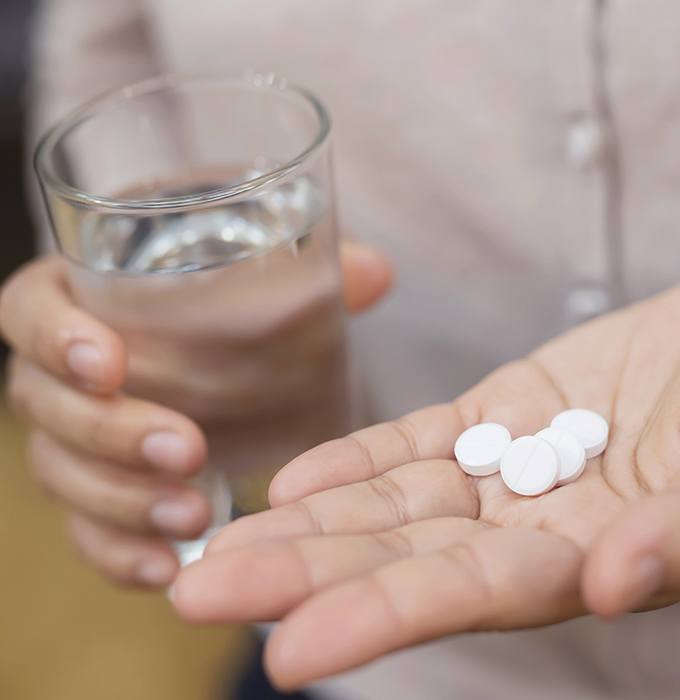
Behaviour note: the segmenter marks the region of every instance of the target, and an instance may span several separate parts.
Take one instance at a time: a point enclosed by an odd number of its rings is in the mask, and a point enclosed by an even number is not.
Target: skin
[[[480,630],[504,630],[537,627],[593,612],[607,618],[629,611],[660,607],[680,600],[680,338],[680,288],[574,329],[521,360],[502,367],[452,403],[425,408],[393,422],[377,425],[312,449],[284,467],[270,485],[271,510],[234,521],[212,540],[204,558],[181,572],[174,587],[173,601],[181,616],[195,624],[281,619],[267,643],[266,666],[274,684],[289,690],[366,663],[388,652],[442,636]],[[452,460],[452,443],[465,428],[484,420],[504,423],[515,436],[535,433],[567,407],[587,407],[605,415],[611,426],[610,445],[602,457],[590,460],[580,480],[536,498],[519,497],[506,489],[498,475],[482,478],[466,476]]]
[[[475,630],[527,628],[593,612],[605,616],[670,604],[680,597],[680,464],[679,359],[680,289],[674,291],[581,327],[543,347],[525,359],[503,367],[453,403],[429,408],[312,449],[285,467],[270,485],[271,511],[236,521],[214,538],[204,559],[181,573],[174,587],[174,603],[184,619],[202,623],[282,619],[268,643],[266,663],[271,677],[281,688],[293,688],[369,661],[392,650],[441,636]],[[4,288],[0,297],[0,327],[15,349],[10,380],[12,402],[31,425],[33,468],[41,484],[68,509],[73,539],[86,559],[115,581],[161,586],[174,579],[178,566],[165,537],[196,534],[206,520],[205,503],[181,481],[200,467],[205,450],[201,432],[182,415],[121,394],[126,357],[120,338],[72,304],[59,260],[47,259],[23,268]],[[515,435],[537,432],[561,409],[579,406],[595,409],[611,421],[611,441],[605,456],[590,461],[581,480],[533,500],[508,493],[497,476],[477,480],[463,474],[450,459],[452,443],[463,429],[483,419],[505,423]],[[389,285],[390,267],[373,251],[346,248],[343,259],[348,307],[358,310],[378,298]],[[169,497],[190,502],[184,525],[169,533],[149,520],[151,506]],[[149,434],[161,429],[178,435],[184,448],[168,460],[150,459],[141,447]],[[97,357],[74,371],[68,351],[80,341],[98,348]]]
[[[10,361],[8,391],[12,405],[30,427],[30,461],[33,473],[49,495],[65,506],[70,534],[82,557],[115,582],[154,588],[172,583],[180,567],[167,539],[189,539],[203,531],[210,520],[209,506],[202,495],[186,483],[186,478],[199,471],[206,455],[206,440],[196,424],[178,412],[129,396],[120,389],[126,377],[127,359],[123,341],[116,333],[77,307],[70,295],[63,262],[56,256],[42,259],[17,271],[0,292],[0,330],[14,352]],[[350,312],[358,312],[372,305],[391,286],[391,267],[382,255],[367,246],[346,242],[341,249],[345,302]],[[157,434],[173,435],[173,450],[160,450],[149,437]],[[191,388],[189,370],[176,374]]]

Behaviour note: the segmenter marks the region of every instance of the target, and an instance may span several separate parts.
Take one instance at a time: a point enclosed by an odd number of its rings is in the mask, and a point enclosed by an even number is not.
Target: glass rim
[[[209,74],[182,75],[178,74],[165,74],[106,91],[81,105],[57,121],[40,139],[35,150],[33,164],[41,184],[47,185],[68,200],[85,206],[128,211],[134,210],[179,209],[200,206],[235,198],[266,186],[283,178],[296,170],[324,145],[330,133],[331,121],[325,106],[314,94],[304,88],[289,84],[283,80],[275,81],[272,75],[249,78],[238,78]],[[158,197],[138,200],[110,197],[83,191],[67,183],[54,172],[51,156],[60,140],[83,122],[107,109],[148,94],[190,85],[197,85],[203,82],[219,84],[224,87],[267,91],[296,96],[311,106],[318,120],[318,127],[314,136],[302,151],[282,165],[259,176],[192,194]]]

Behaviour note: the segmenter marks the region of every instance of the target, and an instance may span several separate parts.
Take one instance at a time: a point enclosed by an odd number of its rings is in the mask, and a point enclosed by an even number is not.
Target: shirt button
[[[605,152],[606,141],[603,128],[595,119],[585,117],[575,120],[569,128],[566,147],[568,161],[577,168],[583,170],[600,162]]]
[[[567,295],[565,302],[566,324],[570,326],[579,324],[601,315],[611,310],[612,306],[611,296],[607,288],[603,285],[585,283],[574,286]]]

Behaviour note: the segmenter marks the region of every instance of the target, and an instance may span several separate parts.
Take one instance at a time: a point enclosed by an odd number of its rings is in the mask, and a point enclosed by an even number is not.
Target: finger
[[[347,437],[325,443],[303,454],[281,469],[270,484],[269,497],[272,507],[293,502],[311,493],[341,485],[372,478],[398,465],[420,460],[452,457],[454,440],[467,427],[483,421],[499,422],[507,427],[514,436],[533,433],[545,426],[564,405],[561,395],[546,373],[534,359],[512,363],[493,373],[481,383],[452,403],[428,407],[395,420],[358,431]]]
[[[403,465],[372,479],[312,494],[295,503],[241,518],[232,523],[215,536],[208,546],[207,551],[214,552],[224,549],[241,546],[263,539],[324,534],[348,534],[386,531],[420,520],[445,516],[478,517],[479,507],[475,492],[464,473],[450,460],[427,460]]]
[[[168,543],[160,539],[125,533],[110,526],[105,526],[81,515],[73,515],[69,520],[69,529],[73,540],[82,556],[106,577],[122,584],[135,584],[147,587],[159,587],[168,585],[173,581],[179,570],[179,565],[176,557]]]
[[[265,542],[246,547],[210,554],[184,570],[178,578],[174,591],[173,602],[182,617],[194,623],[232,622],[277,619],[309,597],[330,585],[367,572],[377,567],[402,558],[430,552],[453,544],[484,528],[481,523],[463,518],[437,518],[416,523],[387,532],[367,535],[312,537]]]
[[[0,295],[0,329],[10,345],[21,355],[42,366],[46,371],[89,390],[104,393],[112,393],[122,385],[126,369],[125,347],[119,336],[87,313],[79,309],[69,295],[63,262],[54,256],[30,264],[20,270],[7,282]]]
[[[206,454],[205,438],[197,426],[184,416],[163,407],[120,394],[110,397],[88,395],[64,384],[33,364],[18,357],[8,390],[13,404],[19,414],[57,439],[82,452],[126,466],[139,467],[152,467],[183,475],[195,472],[205,460]]]
[[[210,518],[210,509],[203,495],[181,482],[162,479],[155,475],[133,472],[109,463],[94,459],[67,449],[44,433],[35,433],[31,439],[30,454],[33,471],[37,479],[51,495],[72,508],[97,520],[122,529],[145,533],[158,533],[181,538],[196,536],[207,528]]]
[[[277,686],[288,689],[358,666],[391,651],[445,635],[474,631],[524,628],[556,622],[578,614],[581,610],[578,593],[578,579],[581,557],[580,549],[567,540],[535,530],[507,529],[487,529],[454,546],[429,554],[396,561],[361,577],[333,586],[313,597],[294,611],[274,630],[267,644],[266,663],[269,674]]]
[[[272,507],[296,501],[309,494],[339,486],[374,478],[397,466],[421,460],[450,458],[452,454],[454,438],[465,428],[456,404],[443,404],[422,409],[396,420],[369,427],[342,438],[325,443],[306,452],[281,469],[270,484],[269,497]]]
[[[668,602],[666,593],[680,590],[680,490],[676,489],[662,495],[645,499],[625,510],[618,519],[595,542],[587,558],[583,574],[583,597],[588,608],[593,612],[607,617]]]
[[[359,312],[371,306],[388,292],[393,280],[393,269],[388,259],[379,251],[369,246],[351,241],[343,241],[341,248],[341,260],[344,288],[345,306],[352,312]]]

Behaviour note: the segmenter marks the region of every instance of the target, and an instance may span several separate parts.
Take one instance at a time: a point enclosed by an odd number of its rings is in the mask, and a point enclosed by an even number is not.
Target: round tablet
[[[550,443],[536,436],[524,436],[513,441],[502,457],[500,469],[503,480],[508,487],[516,493],[526,496],[534,496],[542,494],[552,489],[555,485],[558,477],[559,467],[559,459],[556,451]]]
[[[559,428],[549,427],[538,432],[536,436],[550,443],[557,452],[559,460],[559,470],[556,486],[561,486],[574,481],[580,477],[584,470],[586,462],[585,449],[579,440],[572,434]]]
[[[512,441],[510,433],[504,426],[494,423],[482,423],[465,430],[458,438],[454,447],[454,454],[460,466],[467,474],[475,476],[487,476],[495,473],[499,470],[501,458]]]
[[[609,427],[607,421],[599,414],[593,411],[585,409],[570,409],[557,415],[551,423],[551,427],[563,429],[573,434],[583,445],[588,460],[599,455],[606,449],[609,433]]]

